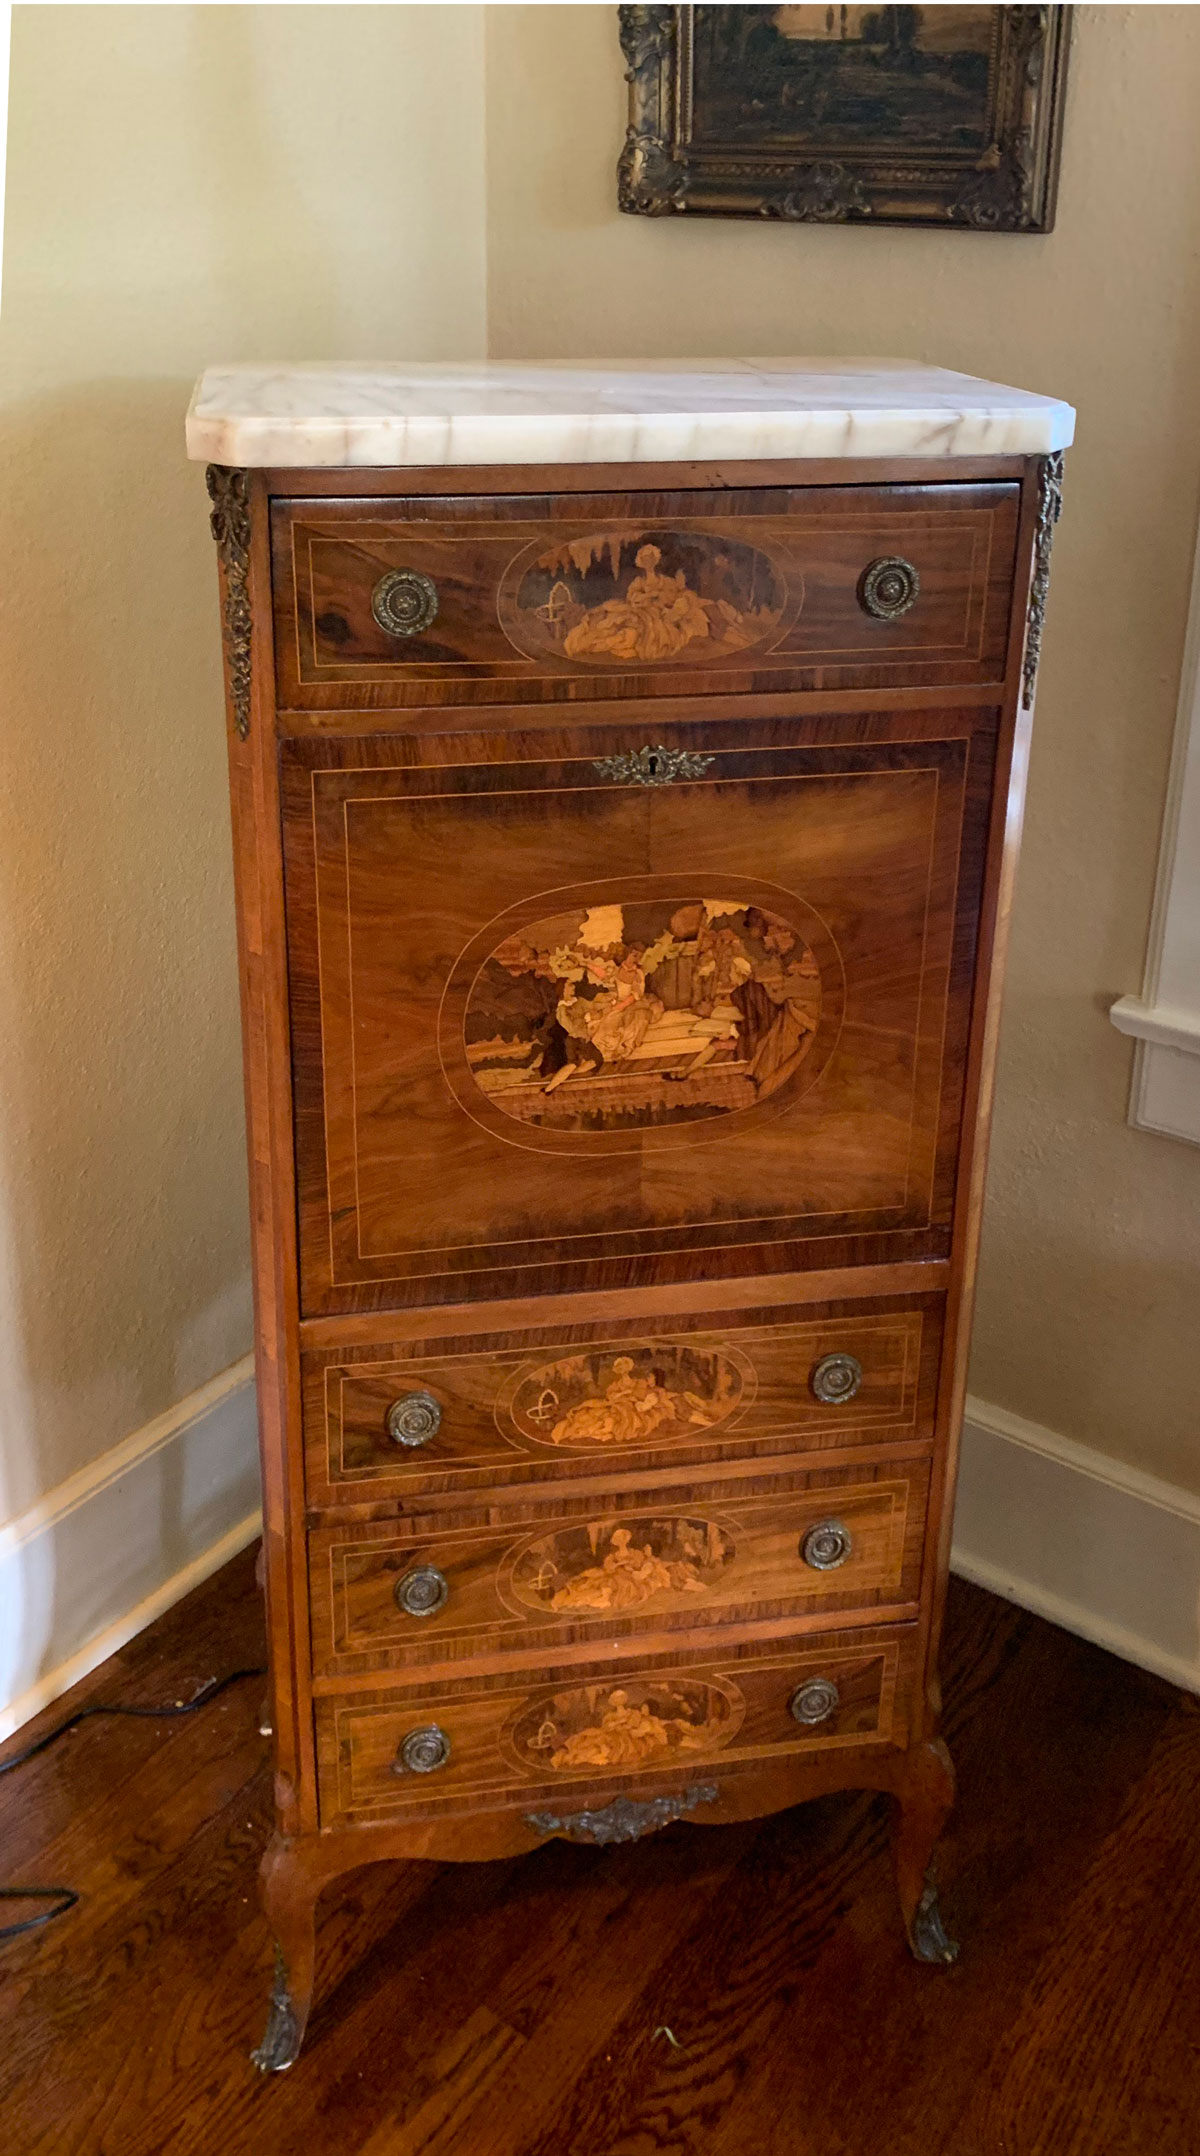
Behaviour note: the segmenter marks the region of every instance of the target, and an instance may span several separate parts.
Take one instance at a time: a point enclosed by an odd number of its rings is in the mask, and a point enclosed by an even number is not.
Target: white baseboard
[[[0,1528],[0,1739],[21,1726],[247,1544],[260,1529],[260,1493],[252,1358],[247,1356],[41,1499],[19,1518]]]
[[[1200,1691],[1200,1498],[991,1404],[968,1399],[952,1558],[955,1572],[1190,1691]]]
[[[1200,1145],[1200,1053],[1148,1039],[1138,1041],[1135,1051],[1128,1121],[1135,1127]]]

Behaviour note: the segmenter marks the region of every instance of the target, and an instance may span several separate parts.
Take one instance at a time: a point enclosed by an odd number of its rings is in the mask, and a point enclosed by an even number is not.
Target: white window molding
[[[1121,997],[1109,1010],[1113,1025],[1136,1042],[1129,1120],[1133,1126],[1200,1144],[1200,543],[1194,570],[1175,736],[1142,995]]]
[[[9,89],[11,19],[11,0],[9,4],[0,5],[0,265],[3,257],[4,205],[6,163],[6,143]]]

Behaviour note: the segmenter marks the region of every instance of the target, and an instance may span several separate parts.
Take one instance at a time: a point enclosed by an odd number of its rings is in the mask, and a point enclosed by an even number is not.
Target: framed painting
[[[629,126],[619,168],[619,207],[632,214],[772,217],[795,221],[940,225],[980,230],[1035,233],[1052,229],[1071,9],[1065,6],[939,5],[623,5],[618,12],[629,87]]]

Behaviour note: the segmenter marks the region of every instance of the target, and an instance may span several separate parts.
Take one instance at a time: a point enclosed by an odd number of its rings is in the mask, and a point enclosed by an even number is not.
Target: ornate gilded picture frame
[[[792,221],[941,225],[975,230],[1040,233],[1053,226],[1071,9],[1065,6],[948,6],[624,5],[618,11],[629,86],[629,126],[619,166],[619,206],[630,214],[779,218]]]

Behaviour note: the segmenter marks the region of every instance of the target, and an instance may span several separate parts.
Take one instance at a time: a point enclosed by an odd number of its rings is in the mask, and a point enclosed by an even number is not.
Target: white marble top
[[[916,362],[862,358],[605,362],[237,365],[209,369],[199,382],[187,416],[187,446],[191,458],[234,466],[343,467],[917,456],[1044,454],[1072,443],[1075,412],[1057,400]]]

